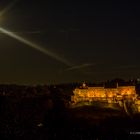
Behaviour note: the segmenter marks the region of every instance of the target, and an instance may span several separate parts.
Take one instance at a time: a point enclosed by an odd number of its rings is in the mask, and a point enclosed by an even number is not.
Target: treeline
[[[32,97],[42,95],[48,95],[50,94],[49,87],[45,85],[43,86],[38,85],[36,86],[32,86],[16,85],[0,85],[0,95],[8,96],[27,97]]]
[[[10,85],[5,85],[1,84],[0,87],[0,96],[23,97],[36,97],[43,96],[50,97],[50,96],[52,97],[56,95],[56,97],[59,93],[60,96],[71,96],[74,88],[78,87],[81,84],[75,83],[77,84],[67,84],[51,85],[38,85],[32,86],[18,85],[8,84]]]
[[[72,83],[52,85],[36,85],[32,86],[26,85],[15,85],[13,84],[9,85],[5,85],[1,84],[0,87],[0,96],[11,96],[19,98],[28,97],[34,97],[43,96],[53,98],[53,97],[58,95],[58,93],[60,97],[65,98],[65,99],[70,101],[70,98],[73,93],[73,91],[76,87],[80,87],[82,85],[82,81],[80,84],[80,82],[78,83]],[[107,88],[112,88],[110,87],[116,88],[118,83],[118,86],[130,86],[134,85],[136,86],[136,90],[139,95],[140,89],[140,83],[136,80],[127,80],[127,81],[122,79],[116,78],[116,79],[104,81],[105,82],[84,82],[88,85],[86,86],[98,86],[103,87],[103,86]]]

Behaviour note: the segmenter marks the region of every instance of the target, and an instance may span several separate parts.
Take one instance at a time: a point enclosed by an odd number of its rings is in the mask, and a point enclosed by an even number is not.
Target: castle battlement
[[[73,94],[75,94],[71,97],[71,101],[74,103],[87,101],[91,102],[95,100],[105,100],[109,102],[114,102],[116,100],[122,100],[124,98],[128,98],[133,100],[137,97],[136,93],[135,86],[118,86],[118,83],[116,88],[112,88],[98,87],[88,87],[85,83],[79,88],[74,89]]]

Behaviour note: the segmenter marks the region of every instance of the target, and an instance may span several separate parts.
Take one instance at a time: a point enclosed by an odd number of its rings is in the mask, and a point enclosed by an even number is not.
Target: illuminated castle
[[[98,87],[88,87],[84,82],[83,84],[80,88],[76,88],[73,92],[74,95],[71,98],[72,103],[77,104],[75,103],[82,102],[86,102],[99,101],[97,100],[102,101],[107,101],[108,103],[117,102],[118,100],[129,99],[133,100],[133,101],[137,98],[136,89],[135,91],[135,86],[118,86],[118,83],[116,88],[112,88]]]

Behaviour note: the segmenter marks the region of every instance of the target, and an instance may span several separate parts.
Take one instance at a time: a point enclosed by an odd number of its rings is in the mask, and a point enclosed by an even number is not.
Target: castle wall
[[[127,95],[127,96],[136,94],[135,86],[121,86],[123,87],[118,87],[117,89],[119,94],[120,93],[122,95]]]
[[[122,86],[116,88],[112,88],[96,87],[87,87],[87,86],[84,88],[77,88],[73,91],[74,95],[71,97],[71,101],[76,103],[77,102],[86,101],[103,100],[108,100],[106,101],[111,102],[117,99],[120,100],[122,100],[125,95],[125,97],[128,96],[129,98],[133,98],[137,95],[136,94],[135,86],[124,86],[120,87]]]

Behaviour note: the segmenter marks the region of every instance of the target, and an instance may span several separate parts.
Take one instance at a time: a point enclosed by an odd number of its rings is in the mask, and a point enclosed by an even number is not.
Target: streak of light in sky
[[[65,59],[50,51],[44,48],[43,48],[40,46],[22,37],[18,35],[16,35],[16,34],[5,29],[0,27],[0,32],[4,33],[4,34],[17,40],[21,42],[22,43],[23,43],[31,48],[36,49],[36,50],[41,52],[45,54],[46,55],[47,55],[56,60],[66,65],[67,66],[73,66],[69,63],[71,62],[69,62]]]
[[[32,30],[34,31],[9,31],[15,34],[40,34],[44,32],[37,30],[39,31],[36,30]],[[1,31],[0,34],[3,34]]]
[[[11,37],[29,46],[30,47],[35,49],[45,54],[58,61],[70,67],[64,70],[65,71],[69,71],[79,69],[93,65],[94,64],[85,64],[74,66],[72,65],[74,64],[72,64],[65,59],[50,51],[46,49],[45,49],[38,45],[16,34],[40,34],[40,31],[36,31],[20,32],[12,32],[0,27],[0,31],[1,31],[0,33],[6,34],[6,35]],[[9,2],[9,6],[8,4],[1,12],[0,10],[0,17],[1,17],[9,11],[19,0],[13,0],[10,4]]]
[[[0,17],[1,17],[11,9],[19,0],[14,0],[6,6],[1,12],[0,10]]]
[[[81,64],[83,65],[79,65],[73,66],[64,70],[64,71],[68,71],[80,69],[82,68],[89,67],[93,65],[96,65],[94,64]]]

